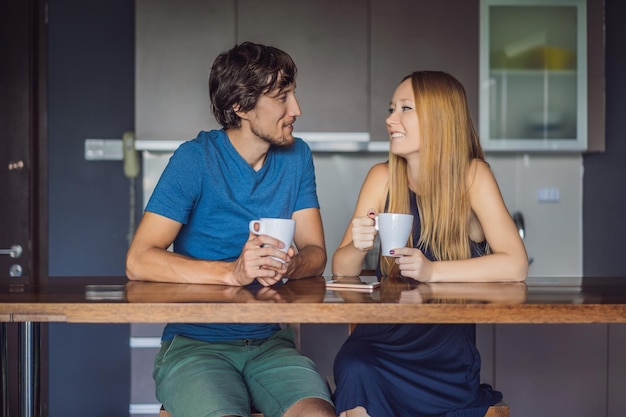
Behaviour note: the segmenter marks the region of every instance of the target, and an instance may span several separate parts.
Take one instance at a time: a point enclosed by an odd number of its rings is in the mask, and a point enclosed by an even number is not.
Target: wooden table
[[[269,288],[257,286],[241,287],[130,282],[124,277],[55,277],[44,285],[0,285],[0,322],[18,322],[20,327],[20,416],[36,417],[37,374],[39,334],[39,324],[43,322],[101,323],[155,323],[178,322],[250,323],[259,322],[300,323],[626,323],[626,278],[583,278],[581,286],[535,286],[522,283],[475,283],[419,284],[412,280],[384,279],[380,288],[371,293],[351,291],[326,291],[324,276],[292,281]],[[7,361],[2,349],[2,362]]]
[[[122,277],[50,278],[50,284],[37,286],[0,286],[0,321],[19,322],[130,323],[197,322],[235,323],[270,322],[315,323],[569,323],[626,323],[626,278],[584,278],[582,286],[534,286],[523,283],[475,283],[425,284],[396,280],[383,280],[382,287],[370,294],[352,291],[326,291],[323,276],[294,281],[272,288],[130,282]]]

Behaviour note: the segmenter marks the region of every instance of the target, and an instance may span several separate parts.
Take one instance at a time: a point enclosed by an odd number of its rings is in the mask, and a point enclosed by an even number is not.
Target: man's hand
[[[285,245],[279,240],[266,235],[257,235],[251,232],[247,241],[239,257],[234,263],[233,277],[238,285],[248,285],[256,279],[259,283],[265,286],[270,286],[281,280],[285,275],[292,257],[294,256],[294,249],[290,247],[286,253],[280,250]]]

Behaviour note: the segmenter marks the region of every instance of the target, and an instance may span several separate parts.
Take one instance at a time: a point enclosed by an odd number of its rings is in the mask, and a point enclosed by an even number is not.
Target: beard
[[[264,132],[260,127],[255,125],[251,125],[251,132],[259,138],[269,144],[278,146],[287,147],[292,145],[295,141],[294,137],[291,133],[287,135],[273,136]]]

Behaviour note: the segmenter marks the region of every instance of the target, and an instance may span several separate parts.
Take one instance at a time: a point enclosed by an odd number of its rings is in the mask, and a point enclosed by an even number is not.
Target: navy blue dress
[[[481,359],[475,344],[475,324],[367,324],[358,325],[342,346],[335,359],[334,370],[336,389],[334,398],[337,414],[362,405],[371,417],[483,417],[489,407],[502,399],[502,394],[486,384],[480,384]],[[414,193],[411,202],[414,219],[413,243],[419,241],[420,225]],[[472,246],[472,257],[484,254],[485,244]],[[432,254],[425,250],[425,256],[433,260]]]

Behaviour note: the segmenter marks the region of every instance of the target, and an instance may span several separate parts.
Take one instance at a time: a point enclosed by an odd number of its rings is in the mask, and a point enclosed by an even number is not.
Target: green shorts
[[[252,407],[269,417],[279,417],[296,402],[305,398],[320,398],[332,404],[328,386],[317,371],[313,362],[295,349],[293,329],[287,328],[278,332],[270,338],[262,341],[246,340],[212,343],[176,336],[172,341],[164,342],[155,359],[154,377],[157,398],[172,415],[178,417],[219,417],[227,415],[249,416]]]

